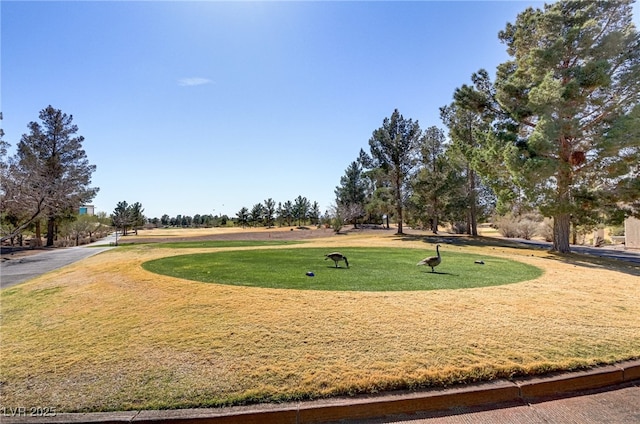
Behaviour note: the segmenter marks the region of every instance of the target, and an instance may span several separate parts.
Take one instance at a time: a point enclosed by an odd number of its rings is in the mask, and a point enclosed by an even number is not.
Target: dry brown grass
[[[250,229],[239,227],[222,227],[200,228],[172,228],[160,228],[145,230],[138,230],[138,237],[142,238],[151,237],[161,237],[165,238],[169,237],[197,237],[211,235],[216,235],[247,232]],[[259,229],[262,231],[274,231],[267,229]]]
[[[522,283],[478,289],[408,292],[331,292],[281,290],[204,284],[148,273],[139,265],[147,260],[187,251],[140,247],[109,251],[2,292],[2,314],[1,377],[2,405],[49,406],[68,411],[190,407],[264,400],[280,400],[400,388],[423,387],[607,363],[640,357],[640,293],[637,270],[611,270],[599,263],[557,260],[543,251],[448,246],[447,249],[507,257],[546,269],[543,277]],[[377,246],[426,247],[422,241],[399,241],[391,235],[363,234],[312,240],[303,246]]]

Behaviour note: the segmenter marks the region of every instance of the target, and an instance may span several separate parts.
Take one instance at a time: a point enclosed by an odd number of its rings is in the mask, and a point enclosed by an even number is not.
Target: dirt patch
[[[0,259],[3,261],[34,255],[47,251],[51,250],[51,248],[40,247],[38,248],[32,248],[24,246],[2,246],[0,249]]]
[[[246,231],[240,231],[199,235],[183,236],[178,235],[172,236],[167,236],[159,235],[150,237],[142,234],[138,236],[128,236],[120,238],[119,245],[130,244],[168,242],[184,242],[211,241],[220,240],[224,241],[241,240],[254,240],[258,241],[267,240],[300,240],[331,237],[336,235],[332,229],[322,228],[319,229],[304,227],[285,229],[266,229],[262,230],[250,229],[246,229]]]

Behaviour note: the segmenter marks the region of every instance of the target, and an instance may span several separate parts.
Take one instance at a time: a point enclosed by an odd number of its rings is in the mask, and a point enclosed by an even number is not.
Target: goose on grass
[[[349,264],[346,256],[345,256],[339,252],[333,252],[326,255],[325,256],[325,260],[330,259],[334,261],[336,269],[337,267],[338,269],[338,262],[340,261],[344,261],[346,265],[347,268],[349,268]]]
[[[434,267],[435,267],[441,264],[442,259],[439,250],[440,245],[439,244],[436,246],[437,256],[434,256],[428,257],[424,259],[417,263],[417,265],[425,265],[431,267],[432,272],[434,272]]]

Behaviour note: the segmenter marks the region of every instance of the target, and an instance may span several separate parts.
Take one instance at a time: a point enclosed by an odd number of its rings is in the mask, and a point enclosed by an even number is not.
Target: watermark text
[[[56,411],[55,407],[30,407],[18,406],[12,407],[0,406],[0,417],[56,417]]]

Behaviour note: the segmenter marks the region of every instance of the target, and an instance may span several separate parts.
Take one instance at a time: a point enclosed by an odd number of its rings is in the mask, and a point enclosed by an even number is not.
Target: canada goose
[[[328,259],[332,259],[334,262],[337,269],[338,267],[338,262],[342,260],[344,261],[348,269],[349,265],[349,264],[346,256],[345,256],[339,252],[332,252],[332,253],[325,255],[325,260]]]
[[[417,263],[417,265],[426,265],[430,267],[431,267],[433,273],[434,271],[434,267],[438,266],[441,262],[441,257],[439,251],[440,244],[439,246],[439,243],[436,247],[437,252],[437,256],[428,257],[424,259]]]

